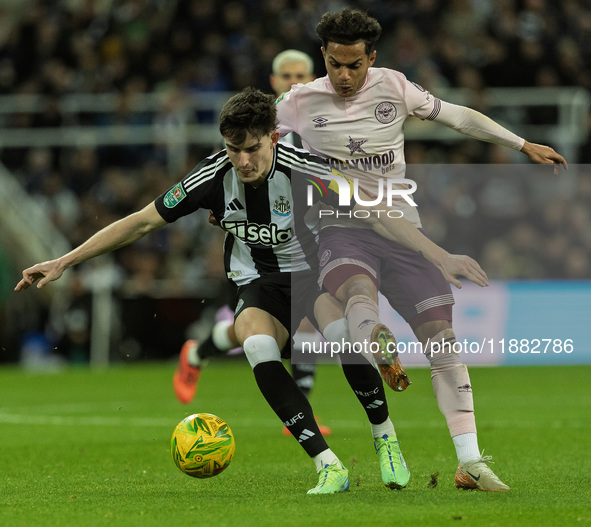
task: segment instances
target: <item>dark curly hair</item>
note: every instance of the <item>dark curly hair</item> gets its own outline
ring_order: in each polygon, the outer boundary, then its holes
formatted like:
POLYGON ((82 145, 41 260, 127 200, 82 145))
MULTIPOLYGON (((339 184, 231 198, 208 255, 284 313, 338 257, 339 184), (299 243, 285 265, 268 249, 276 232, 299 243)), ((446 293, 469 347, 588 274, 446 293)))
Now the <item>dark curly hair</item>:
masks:
POLYGON ((221 135, 237 145, 244 142, 248 133, 257 138, 270 134, 277 129, 277 113, 274 96, 265 94, 259 90, 251 87, 247 87, 229 99, 222 109, 219 120, 219 128, 221 135))
POLYGON ((341 11, 324 13, 316 28, 317 33, 322 42, 323 47, 326 49, 329 42, 347 45, 355 44, 361 41, 365 43, 366 54, 369 55, 374 49, 375 45, 381 34, 382 30, 379 22, 362 11, 348 8, 343 8, 341 11))

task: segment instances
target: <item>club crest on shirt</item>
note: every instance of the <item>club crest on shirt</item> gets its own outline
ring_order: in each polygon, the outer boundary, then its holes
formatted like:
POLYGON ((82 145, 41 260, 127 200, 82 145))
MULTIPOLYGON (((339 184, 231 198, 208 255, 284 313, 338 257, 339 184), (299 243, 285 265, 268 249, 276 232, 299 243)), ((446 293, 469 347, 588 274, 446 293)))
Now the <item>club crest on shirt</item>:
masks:
POLYGON ((181 201, 187 196, 183 188, 181 183, 179 183, 172 188, 164 195, 163 201, 164 205, 168 208, 173 208, 181 201))
POLYGON ((362 148, 362 145, 366 143, 369 140, 365 139, 361 139, 359 140, 353 139, 350 135, 349 137, 349 143, 343 146, 345 146, 350 149, 350 154, 352 155, 356 153, 363 154, 367 155, 367 151, 366 153, 362 148))
POLYGON ((273 208, 273 212, 278 215, 284 217, 288 216, 291 212, 291 208, 290 201, 284 196, 279 196, 279 200, 275 200, 273 208))
POLYGON ((384 124, 387 124, 391 122, 396 118, 397 114, 397 110, 394 104, 387 101, 379 103, 376 107, 375 112, 375 116, 378 121, 384 124))

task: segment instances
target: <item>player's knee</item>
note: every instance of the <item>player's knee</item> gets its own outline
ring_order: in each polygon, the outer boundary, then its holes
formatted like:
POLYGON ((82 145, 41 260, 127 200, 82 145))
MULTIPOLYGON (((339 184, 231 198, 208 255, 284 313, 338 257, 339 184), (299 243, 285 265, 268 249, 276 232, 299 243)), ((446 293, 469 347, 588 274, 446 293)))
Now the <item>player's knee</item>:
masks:
POLYGON ((424 348, 425 350, 429 344, 440 338, 440 334, 447 329, 453 329, 450 320, 439 318, 424 321, 417 325, 417 319, 428 312, 430 317, 437 317, 442 316, 433 309, 435 308, 430 308, 422 313, 418 316, 411 320, 410 324, 416 336, 424 348))
POLYGON ((377 303, 373 300, 370 296, 362 294, 357 294, 350 297, 345 307, 345 316, 348 317, 351 310, 355 307, 359 306, 371 309, 377 313, 378 307, 377 303))
POLYGON ((344 304, 349 299, 358 295, 368 297, 371 299, 377 299, 377 294, 378 288, 375 277, 371 276, 365 269, 360 268, 359 273, 349 277, 338 288, 335 293, 335 297, 344 304))
POLYGON ((268 335, 258 334, 248 337, 243 344, 243 348, 247 358, 252 368, 261 363, 264 362, 276 361, 281 362, 281 357, 279 348, 275 339, 268 335))
POLYGON ((427 340, 423 350, 432 367, 453 367, 463 365, 460 357, 455 334, 452 328, 446 328, 427 340))

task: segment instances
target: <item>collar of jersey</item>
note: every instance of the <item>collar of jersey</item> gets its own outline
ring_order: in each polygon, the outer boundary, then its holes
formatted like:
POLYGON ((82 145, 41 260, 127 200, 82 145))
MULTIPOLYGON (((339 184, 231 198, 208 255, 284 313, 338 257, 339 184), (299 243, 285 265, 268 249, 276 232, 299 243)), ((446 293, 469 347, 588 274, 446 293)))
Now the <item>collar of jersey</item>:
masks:
POLYGON ((274 149, 273 150, 273 158, 272 165, 270 169, 269 174, 265 181, 267 181, 273 177, 275 172, 276 167, 277 159, 278 144, 276 144, 274 149))
POLYGON ((274 175, 276 167, 277 155, 277 144, 274 149, 273 156, 272 166, 271 167, 268 176, 266 177, 264 182, 258 187, 252 187, 255 188, 259 188, 261 187, 271 179, 274 175))

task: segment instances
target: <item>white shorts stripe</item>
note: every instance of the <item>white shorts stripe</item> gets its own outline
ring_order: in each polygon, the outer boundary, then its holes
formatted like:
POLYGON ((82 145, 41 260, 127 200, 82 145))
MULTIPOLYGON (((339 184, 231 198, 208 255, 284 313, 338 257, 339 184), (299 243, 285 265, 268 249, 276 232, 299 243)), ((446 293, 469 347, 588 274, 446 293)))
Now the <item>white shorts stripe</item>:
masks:
POLYGON ((432 297, 422 301, 415 305, 416 310, 418 315, 429 308, 445 305, 454 304, 453 294, 447 294, 434 297, 432 297))

